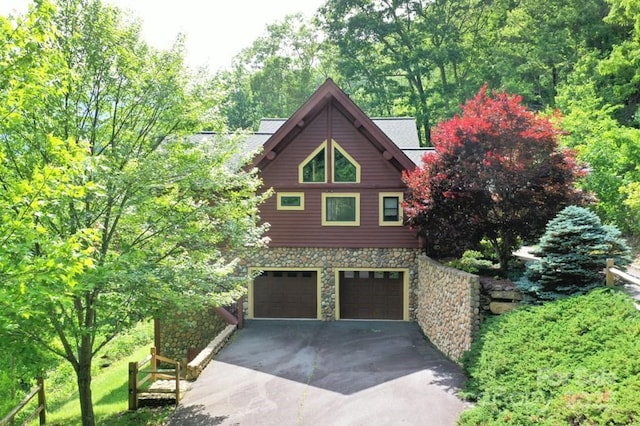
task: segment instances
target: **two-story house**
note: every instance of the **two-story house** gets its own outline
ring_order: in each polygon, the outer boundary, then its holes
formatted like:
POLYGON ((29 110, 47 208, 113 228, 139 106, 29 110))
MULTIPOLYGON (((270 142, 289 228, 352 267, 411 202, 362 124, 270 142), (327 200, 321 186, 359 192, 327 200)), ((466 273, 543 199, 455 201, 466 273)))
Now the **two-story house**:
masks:
POLYGON ((262 271, 248 285, 248 318, 379 319, 409 320, 413 317, 419 248, 415 233, 403 224, 402 202, 406 187, 402 180, 402 171, 413 169, 426 149, 420 148, 414 119, 405 118, 370 119, 332 80, 327 80, 290 118, 263 120, 259 130, 249 140, 250 146, 262 145, 263 149, 253 160, 253 165, 259 169, 265 188, 272 188, 276 192, 261 208, 261 219, 269 223, 270 247, 252 258, 246 260, 245 269, 253 274, 262 271))

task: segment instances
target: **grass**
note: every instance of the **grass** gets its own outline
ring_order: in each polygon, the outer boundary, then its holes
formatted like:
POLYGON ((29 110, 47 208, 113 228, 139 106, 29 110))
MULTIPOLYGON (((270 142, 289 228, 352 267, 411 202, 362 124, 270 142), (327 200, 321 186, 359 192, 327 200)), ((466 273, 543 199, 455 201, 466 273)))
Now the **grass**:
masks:
MULTIPOLYGON (((95 359, 94 372, 92 382, 92 390, 96 423, 102 425, 127 426, 140 425, 151 426, 162 425, 169 414, 173 411, 173 407, 150 409, 142 409, 135 412, 128 412, 128 362, 133 361, 140 361, 149 354, 149 349, 152 344, 152 323, 142 323, 131 331, 118 337, 108 344, 95 359)), ((81 425, 80 409, 75 381, 75 374, 67 363, 62 363, 57 370, 51 373, 45 383, 48 401, 47 423, 54 426, 81 425)))

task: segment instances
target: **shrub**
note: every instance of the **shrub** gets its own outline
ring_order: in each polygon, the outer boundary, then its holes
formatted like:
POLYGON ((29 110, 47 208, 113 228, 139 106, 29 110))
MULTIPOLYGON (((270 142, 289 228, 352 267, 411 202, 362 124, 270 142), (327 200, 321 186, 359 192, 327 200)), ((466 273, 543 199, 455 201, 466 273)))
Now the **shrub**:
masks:
POLYGON ((469 352, 463 358, 463 366, 469 378, 465 388, 465 396, 477 401, 476 407, 464 413, 460 420, 460 425, 509 424, 517 425, 530 424, 640 424, 640 314, 628 296, 613 289, 597 289, 587 295, 575 296, 540 306, 523 308, 502 316, 492 318, 483 323, 480 333, 469 352))
POLYGON ((447 265, 448 266, 464 271, 475 274, 482 270, 489 269, 493 267, 492 261, 483 259, 483 255, 478 251, 470 250, 466 250, 463 254, 461 258, 448 262, 447 265))
POLYGON ((552 220, 547 225, 546 230, 533 254, 541 258, 527 268, 527 277, 538 285, 541 292, 554 292, 562 294, 571 294, 584 292, 604 282, 603 271, 607 258, 614 258, 617 267, 624 267, 631 262, 630 249, 616 228, 612 226, 603 226, 597 215, 589 210, 581 207, 571 206, 564 209, 552 220))

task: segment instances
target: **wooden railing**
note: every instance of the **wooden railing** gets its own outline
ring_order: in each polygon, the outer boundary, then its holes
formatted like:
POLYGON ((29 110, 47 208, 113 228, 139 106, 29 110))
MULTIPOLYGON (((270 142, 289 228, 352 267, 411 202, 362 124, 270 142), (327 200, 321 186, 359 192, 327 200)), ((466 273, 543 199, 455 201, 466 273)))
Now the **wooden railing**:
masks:
POLYGON ((606 282, 607 286, 613 286, 616 276, 636 285, 640 287, 640 279, 629 274, 624 271, 617 269, 614 264, 614 259, 609 258, 606 262, 606 282))
POLYGON ((30 401, 37 395, 38 399, 38 405, 36 408, 23 423, 23 426, 31 423, 37 417, 39 417, 39 425, 46 425, 46 413, 45 406, 46 404, 44 386, 44 381, 42 378, 38 378, 36 388, 29 393, 7 416, 0 421, 0 426, 13 425, 16 415, 25 408, 30 401))
POLYGON ((129 362, 129 411, 137 410, 139 406, 139 395, 146 394, 175 393, 175 401, 177 406, 181 395, 180 390, 180 362, 161 356, 156 354, 156 348, 152 347, 149 355, 139 362, 129 362), (159 379, 175 381, 175 389, 169 389, 155 388, 151 385, 159 379), (158 369, 158 363, 163 363, 173 365, 174 369, 158 369), (149 368, 144 367, 149 363, 149 368), (139 377, 141 373, 143 376, 139 377))

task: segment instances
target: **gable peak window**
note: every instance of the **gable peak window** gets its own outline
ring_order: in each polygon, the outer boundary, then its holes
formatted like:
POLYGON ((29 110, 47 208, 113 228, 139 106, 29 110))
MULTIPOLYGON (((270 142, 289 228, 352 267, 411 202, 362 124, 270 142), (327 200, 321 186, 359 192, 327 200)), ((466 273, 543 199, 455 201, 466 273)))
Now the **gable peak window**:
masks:
POLYGON ((317 147, 299 166, 299 183, 327 183, 327 175, 326 171, 327 165, 327 158, 326 154, 327 142, 325 141, 317 147))
POLYGON ((361 169, 359 163, 343 148, 334 140, 329 141, 325 140, 299 164, 298 177, 298 183, 327 183, 329 178, 334 183, 360 183, 360 173, 361 169), (331 157, 328 158, 330 152, 331 157))
POLYGON ((333 182, 338 183, 360 183, 360 166, 336 141, 332 141, 333 149, 333 155, 332 159, 333 161, 333 182))

